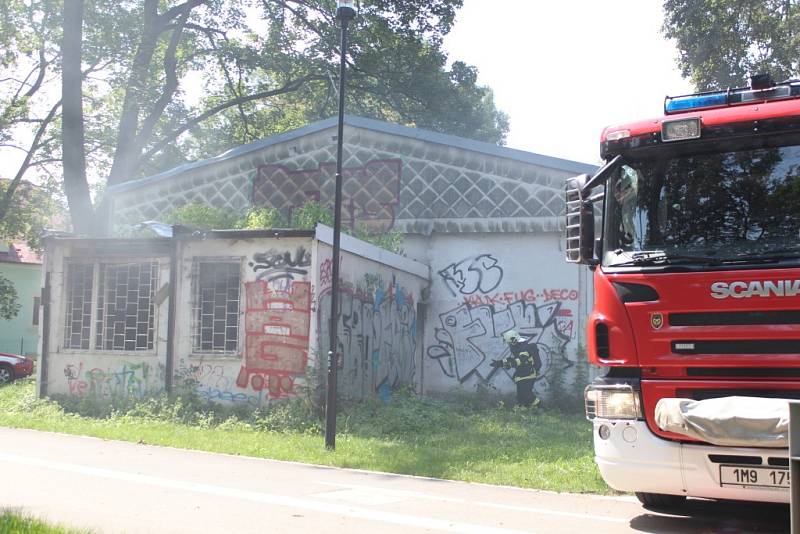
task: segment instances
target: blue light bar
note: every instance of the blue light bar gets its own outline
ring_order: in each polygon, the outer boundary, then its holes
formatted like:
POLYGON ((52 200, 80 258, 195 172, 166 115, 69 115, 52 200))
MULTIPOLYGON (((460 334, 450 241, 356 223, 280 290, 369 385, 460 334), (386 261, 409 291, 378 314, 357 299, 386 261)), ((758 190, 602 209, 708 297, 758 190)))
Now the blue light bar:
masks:
POLYGON ((728 91, 714 93, 674 97, 667 97, 665 104, 665 113, 669 114, 696 109, 700 109, 720 106, 724 106, 728 104, 728 91))

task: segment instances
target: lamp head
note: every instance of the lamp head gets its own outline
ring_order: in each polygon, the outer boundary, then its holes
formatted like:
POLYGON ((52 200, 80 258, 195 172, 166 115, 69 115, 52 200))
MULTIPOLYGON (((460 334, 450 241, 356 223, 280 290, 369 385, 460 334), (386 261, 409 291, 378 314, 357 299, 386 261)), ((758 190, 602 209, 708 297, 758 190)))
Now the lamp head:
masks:
POLYGON ((342 20, 351 20, 355 17, 356 13, 356 0, 337 0, 337 5, 336 18, 342 20))

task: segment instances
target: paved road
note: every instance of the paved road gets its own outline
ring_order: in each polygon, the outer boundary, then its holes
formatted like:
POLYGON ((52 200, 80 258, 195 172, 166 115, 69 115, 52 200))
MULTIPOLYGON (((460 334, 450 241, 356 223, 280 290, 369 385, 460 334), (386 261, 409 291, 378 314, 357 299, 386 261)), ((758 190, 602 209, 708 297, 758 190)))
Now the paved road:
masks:
POLYGON ((687 515, 669 515, 643 509, 633 498, 572 495, 315 466, 190 451, 50 433, 0 428, 0 507, 13 507, 58 523, 105 533, 373 533, 445 532, 487 534, 540 533, 699 532, 779 532, 788 530, 787 506, 746 506, 695 501, 687 508, 687 515))

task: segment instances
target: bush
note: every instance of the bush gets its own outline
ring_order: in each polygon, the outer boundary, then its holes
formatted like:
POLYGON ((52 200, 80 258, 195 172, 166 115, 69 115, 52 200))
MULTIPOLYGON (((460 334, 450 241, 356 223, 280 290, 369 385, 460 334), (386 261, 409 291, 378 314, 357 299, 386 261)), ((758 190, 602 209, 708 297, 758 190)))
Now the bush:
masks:
POLYGON ((262 207, 254 207, 249 210, 241 219, 236 222, 235 229, 256 229, 279 228, 288 226, 288 224, 276 208, 262 207))
POLYGON ((330 226, 334 226, 334 217, 332 212, 329 207, 317 201, 309 201, 302 206, 293 210, 291 216, 291 227, 301 229, 314 229, 318 222, 330 226))
MULTIPOLYGON (((228 210, 198 203, 188 203, 170 212, 163 219, 166 224, 179 224, 202 230, 219 229, 262 229, 290 227, 300 229, 314 229, 318 222, 333 227, 334 219, 332 211, 328 206, 316 201, 308 201, 304 205, 293 210, 291 214, 291 220, 287 221, 276 208, 266 207, 253 207, 243 214, 228 210)), ((401 254, 404 238, 402 234, 396 231, 385 231, 375 232, 362 225, 358 225, 353 232, 350 228, 343 228, 343 232, 390 251, 401 254)), ((150 235, 144 232, 140 235, 150 235)))
POLYGON ((164 218, 164 222, 170 224, 178 224, 188 226, 193 228, 209 230, 212 229, 228 229, 235 228, 239 222, 240 216, 232 211, 216 207, 198 203, 188 203, 172 211, 164 218))
POLYGON ((324 426, 319 413, 312 404, 303 399, 288 399, 270 405, 269 408, 256 410, 252 415, 249 420, 253 427, 261 431, 276 432, 297 432, 309 434, 322 434, 324 426))

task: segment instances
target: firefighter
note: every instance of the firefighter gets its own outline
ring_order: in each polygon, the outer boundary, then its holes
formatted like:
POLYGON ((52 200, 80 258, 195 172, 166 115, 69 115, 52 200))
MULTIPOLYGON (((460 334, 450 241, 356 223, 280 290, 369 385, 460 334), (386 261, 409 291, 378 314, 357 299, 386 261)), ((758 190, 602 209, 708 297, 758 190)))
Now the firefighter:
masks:
POLYGON ((536 344, 529 339, 522 339, 517 331, 509 330, 502 335, 504 341, 509 347, 511 355, 499 360, 492 360, 490 364, 492 368, 514 369, 513 379, 516 385, 517 405, 522 406, 537 406, 540 401, 535 395, 533 390, 534 384, 541 366, 541 361, 536 344))

